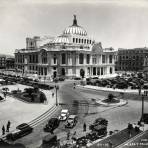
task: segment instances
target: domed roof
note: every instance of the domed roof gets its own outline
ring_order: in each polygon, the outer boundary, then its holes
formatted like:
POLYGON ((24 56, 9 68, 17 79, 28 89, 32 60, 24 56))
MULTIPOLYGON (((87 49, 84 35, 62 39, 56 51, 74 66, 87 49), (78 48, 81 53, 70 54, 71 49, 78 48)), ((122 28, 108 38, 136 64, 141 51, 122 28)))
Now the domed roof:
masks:
POLYGON ((53 41, 53 43, 68 43, 66 44, 70 43, 68 37, 64 36, 60 36, 56 37, 53 41))
POLYGON ((77 22, 76 15, 74 15, 73 25, 66 28, 63 32, 63 34, 72 34, 76 35, 87 36, 87 32, 83 29, 83 27, 77 25, 77 22))

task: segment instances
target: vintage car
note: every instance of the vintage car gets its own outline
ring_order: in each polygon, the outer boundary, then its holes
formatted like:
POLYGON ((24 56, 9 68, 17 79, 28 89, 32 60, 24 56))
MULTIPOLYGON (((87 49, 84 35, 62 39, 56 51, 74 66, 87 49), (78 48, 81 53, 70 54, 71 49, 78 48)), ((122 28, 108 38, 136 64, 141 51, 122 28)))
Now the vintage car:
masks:
POLYGON ((64 121, 68 118, 69 114, 69 113, 68 109, 63 109, 62 108, 61 113, 59 117, 59 119, 60 121, 64 121))
POLYGON ((47 136, 43 137, 42 141, 42 145, 38 148, 50 148, 48 147, 53 148, 54 148, 58 146, 58 141, 57 136, 53 134, 48 134, 50 135, 45 135, 47 136))
POLYGON ((100 125, 104 125, 107 126, 108 124, 108 120, 107 120, 104 118, 99 118, 95 119, 95 120, 89 127, 90 130, 94 130, 96 126, 100 125))
POLYGON ((78 118, 77 115, 70 115, 67 120, 65 126, 65 128, 73 128, 76 124, 78 122, 78 118))
POLYGON ((59 126, 60 122, 61 121, 57 118, 52 118, 50 119, 49 119, 48 123, 45 125, 44 130, 45 132, 49 132, 53 133, 54 130, 59 126))
POLYGON ((22 123, 24 124, 19 124, 21 125, 17 126, 15 130, 8 134, 7 134, 6 138, 8 139, 6 140, 15 140, 29 134, 33 131, 33 128, 29 125, 26 123, 22 123))

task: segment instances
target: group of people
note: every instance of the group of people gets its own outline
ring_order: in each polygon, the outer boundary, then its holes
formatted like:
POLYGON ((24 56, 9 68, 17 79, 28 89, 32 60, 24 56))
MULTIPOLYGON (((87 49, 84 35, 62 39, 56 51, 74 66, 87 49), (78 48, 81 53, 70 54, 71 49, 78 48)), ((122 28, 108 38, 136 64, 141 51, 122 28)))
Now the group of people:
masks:
POLYGON ((6 129, 4 125, 2 127, 2 135, 5 135, 5 132, 9 132, 10 127, 11 123, 12 122, 8 121, 6 127, 6 129))

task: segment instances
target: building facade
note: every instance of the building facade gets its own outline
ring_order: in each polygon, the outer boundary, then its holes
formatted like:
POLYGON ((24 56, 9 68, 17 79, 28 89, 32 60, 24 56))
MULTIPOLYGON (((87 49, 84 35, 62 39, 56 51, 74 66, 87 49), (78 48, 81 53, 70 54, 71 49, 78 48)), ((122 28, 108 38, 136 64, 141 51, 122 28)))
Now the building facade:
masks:
POLYGON ((16 67, 23 74, 21 75, 36 74, 40 77, 48 77, 65 76, 70 77, 81 76, 83 70, 85 77, 110 75, 114 74, 115 69, 114 58, 114 54, 115 52, 113 48, 107 48, 103 49, 101 43, 97 43, 89 37, 83 27, 79 26, 77 22, 76 16, 74 14, 73 24, 65 29, 61 35, 55 38, 48 37, 46 38, 35 37, 31 38, 26 38, 26 49, 20 49, 15 51, 15 63, 16 67))
POLYGON ((4 70, 8 69, 6 70, 12 70, 10 69, 14 70, 15 64, 15 58, 13 56, 7 55, 0 55, 0 69, 6 69, 4 70))
POLYGON ((147 56, 148 58, 148 48, 144 47, 146 48, 142 48, 126 49, 119 49, 118 52, 117 68, 118 71, 139 71, 143 70, 144 66, 144 61, 147 56))

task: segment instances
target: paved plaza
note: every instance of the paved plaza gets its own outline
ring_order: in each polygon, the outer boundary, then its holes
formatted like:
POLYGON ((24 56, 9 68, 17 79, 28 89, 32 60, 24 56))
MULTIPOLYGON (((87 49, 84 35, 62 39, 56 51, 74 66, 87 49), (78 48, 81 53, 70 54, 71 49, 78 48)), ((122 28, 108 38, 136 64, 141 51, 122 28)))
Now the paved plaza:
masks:
MULTIPOLYGON (((51 107, 55 105, 55 97, 51 97, 53 96, 51 95, 53 90, 40 90, 43 91, 45 93, 47 100, 47 102, 43 104, 35 103, 30 103, 24 102, 15 98, 11 97, 12 96, 7 96, 5 101, 1 102, 0 103, 0 128, 2 128, 2 126, 7 124, 8 120, 10 120, 11 124, 10 131, 14 129, 18 125, 25 122, 29 122, 34 119, 41 115, 51 108, 51 107)), ((29 87, 24 85, 18 84, 14 85, 7 86, 9 89, 9 91, 14 90, 21 89, 19 90, 24 90, 24 88, 29 87)), ((1 89, 6 86, 1 86, 0 89, 1 89)), ((3 98, 3 94, 1 92, 0 94, 3 98)), ((1 131, 0 134, 1 136, 1 131)))

